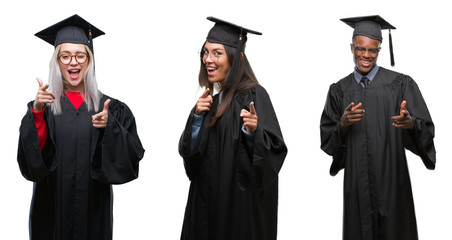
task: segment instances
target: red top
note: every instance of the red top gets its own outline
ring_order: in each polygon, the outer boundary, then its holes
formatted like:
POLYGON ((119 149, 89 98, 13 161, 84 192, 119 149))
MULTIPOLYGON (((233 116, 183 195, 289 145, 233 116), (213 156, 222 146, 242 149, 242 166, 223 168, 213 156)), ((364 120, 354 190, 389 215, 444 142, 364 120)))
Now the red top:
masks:
MULTIPOLYGON (((36 126, 38 132, 40 149, 42 150, 45 144, 47 139, 47 135, 48 131, 44 119, 44 107, 41 112, 36 112, 32 109, 33 114, 36 126)), ((79 108, 84 101, 84 94, 83 94, 79 92, 73 92, 65 91, 65 93, 69 100, 76 109, 78 111, 79 108)))

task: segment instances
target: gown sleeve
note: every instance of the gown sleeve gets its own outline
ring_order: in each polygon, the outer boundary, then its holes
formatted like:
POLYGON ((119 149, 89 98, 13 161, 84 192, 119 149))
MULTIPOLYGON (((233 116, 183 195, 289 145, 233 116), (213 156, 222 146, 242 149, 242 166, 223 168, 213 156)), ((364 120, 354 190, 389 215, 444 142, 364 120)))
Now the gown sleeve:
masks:
POLYGON ((180 156, 184 159, 184 165, 188 178, 192 181, 196 175, 202 160, 202 147, 200 141, 203 141, 204 137, 202 137, 205 131, 203 127, 193 127, 194 125, 198 125, 202 126, 204 123, 205 117, 195 118, 195 106, 191 111, 187 120, 185 128, 182 134, 180 139, 178 148, 180 156), (197 133, 193 133, 194 130, 197 133))
MULTIPOLYGON (((33 101, 27 105, 27 111, 21 122, 18 148, 18 156, 17 158, 20 170, 23 176, 28 180, 36 182, 43 180, 56 168, 56 161, 54 160, 55 150, 54 144, 50 139, 48 131, 45 133, 47 134, 45 143, 41 149, 39 141, 38 131, 32 110, 33 105, 33 101)), ((45 109, 43 119, 45 122, 46 114, 50 114, 50 109, 45 109)))
POLYGON ((47 128, 44 118, 44 109, 46 108, 43 108, 40 112, 36 112, 32 109, 34 119, 38 134, 39 140, 39 145, 41 150, 44 148, 47 138, 48 131, 47 128))
MULTIPOLYGON (((252 154, 249 154, 248 139, 240 129, 241 140, 240 138, 237 155, 237 181, 241 190, 246 191, 263 191, 277 179, 280 170, 287 154, 287 150, 277 118, 269 96, 265 89, 258 84, 250 94, 242 100, 240 108, 246 108, 248 110, 250 102, 254 101, 256 111, 258 118, 257 130, 254 133, 254 144, 252 150, 252 154)), ((240 109, 236 109, 239 113, 240 109)), ((239 125, 242 126, 243 122, 239 125)))
POLYGON ((333 157, 333 161, 330 170, 330 175, 335 176, 339 171, 345 167, 344 155, 345 147, 340 132, 340 120, 344 111, 341 109, 342 103, 342 92, 340 88, 339 84, 332 84, 329 89, 323 112, 321 117, 320 124, 321 148, 324 152, 333 157))
MULTIPOLYGON (((407 104, 407 108, 414 122, 414 128, 411 130, 407 130, 403 131, 403 139, 405 148, 417 155, 420 156, 427 169, 435 169, 436 161, 436 153, 433 139, 434 137, 434 125, 425 102, 418 86, 409 76, 403 75, 405 86, 402 86, 403 92, 403 100, 406 100, 407 104)), ((398 113, 400 110, 400 106, 398 106, 398 113)))
MULTIPOLYGON (((123 103, 117 100, 112 99, 109 108, 109 114, 106 128, 102 129, 98 129, 99 133, 96 149, 93 155, 91 177, 96 180, 104 183, 113 184, 122 184, 133 180, 138 177, 139 161, 143 158, 144 152, 142 145, 137 133, 137 129, 134 116, 129 108, 123 103)), ((102 107, 104 101, 102 101, 102 107)))
POLYGON ((193 116, 192 126, 191 143, 191 152, 193 151, 194 145, 195 143, 200 129, 205 115, 205 112, 201 114, 203 115, 199 115, 195 114, 193 116))

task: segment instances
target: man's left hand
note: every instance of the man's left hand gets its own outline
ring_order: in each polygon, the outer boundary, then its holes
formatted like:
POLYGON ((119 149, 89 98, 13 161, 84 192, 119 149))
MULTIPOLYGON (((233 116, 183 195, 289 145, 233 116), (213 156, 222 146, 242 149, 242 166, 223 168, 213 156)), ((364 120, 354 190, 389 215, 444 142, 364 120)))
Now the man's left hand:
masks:
POLYGON ((397 127, 395 128, 411 129, 415 126, 414 125, 412 118, 410 114, 406 108, 406 102, 404 99, 401 104, 400 113, 400 115, 394 116, 390 118, 393 120, 393 126, 397 127))

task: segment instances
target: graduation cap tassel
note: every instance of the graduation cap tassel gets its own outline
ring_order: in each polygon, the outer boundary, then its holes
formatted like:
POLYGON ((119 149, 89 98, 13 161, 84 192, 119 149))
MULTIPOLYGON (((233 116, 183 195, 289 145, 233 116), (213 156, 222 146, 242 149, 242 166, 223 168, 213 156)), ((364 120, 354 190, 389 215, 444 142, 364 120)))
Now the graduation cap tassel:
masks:
POLYGON ((243 48, 243 40, 242 31, 239 36, 239 43, 237 47, 235 56, 233 61, 231 67, 228 78, 228 81, 235 81, 237 77, 238 69, 239 61, 240 63, 241 52, 243 48))
POLYGON ((391 66, 393 67, 395 64, 394 58, 393 47, 392 40, 391 31, 389 28, 389 44, 390 54, 391 66))
POLYGON ((91 25, 89 25, 89 34, 88 38, 89 44, 91 46, 89 46, 94 56, 93 45, 93 40, 91 28, 91 25))

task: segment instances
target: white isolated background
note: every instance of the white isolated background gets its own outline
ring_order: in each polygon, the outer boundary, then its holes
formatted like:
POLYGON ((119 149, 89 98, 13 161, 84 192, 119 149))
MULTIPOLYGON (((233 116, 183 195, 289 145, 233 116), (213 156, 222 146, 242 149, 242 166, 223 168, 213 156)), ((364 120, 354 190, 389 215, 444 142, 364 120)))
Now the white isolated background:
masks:
POLYGON ((34 37, 35 33, 76 13, 104 31, 105 35, 94 40, 97 79, 101 91, 126 103, 136 116, 139 134, 146 151, 140 166, 140 177, 135 181, 114 187, 114 239, 179 239, 189 186, 181 158, 178 153, 178 142, 190 110, 201 93, 197 83, 199 64, 198 52, 212 24, 206 17, 213 16, 262 32, 262 36, 249 35, 246 52, 258 79, 271 96, 289 151, 280 175, 278 240, 307 239, 341 239, 342 225, 342 194, 343 172, 334 177, 329 176, 330 157, 320 150, 319 121, 329 85, 352 72, 354 66, 350 49, 352 29, 339 21, 339 18, 378 14, 398 28, 393 33, 396 67, 390 68, 387 31, 383 31, 384 38, 378 64, 382 66, 410 75, 419 85, 436 126, 437 170, 427 171, 419 158, 408 152, 408 159, 411 176, 420 239, 437 240, 452 239, 450 228, 452 224, 452 168, 450 148, 452 131, 450 110, 452 38, 450 8, 446 1, 336 1, 332 0, 320 1, 188 1, 178 0, 156 1, 3 1, 0 5, 0 78, 2 86, 0 98, 2 105, 0 121, 2 129, 0 149, 1 154, 0 183, 0 239, 27 239, 29 209, 33 185, 21 176, 16 159, 20 121, 26 111, 26 104, 35 97, 38 85, 35 79, 38 75, 47 83, 49 61, 53 50, 52 46, 34 37))

